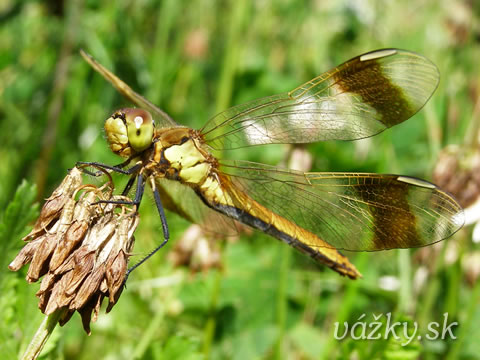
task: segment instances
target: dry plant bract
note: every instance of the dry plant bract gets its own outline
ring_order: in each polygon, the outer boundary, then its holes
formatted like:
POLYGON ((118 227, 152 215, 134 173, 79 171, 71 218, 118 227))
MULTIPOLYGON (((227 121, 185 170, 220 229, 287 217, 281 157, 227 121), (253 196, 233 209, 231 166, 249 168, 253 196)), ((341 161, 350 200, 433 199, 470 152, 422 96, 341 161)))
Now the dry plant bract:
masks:
POLYGON ((118 200, 123 197, 113 195, 113 184, 111 179, 100 187, 89 184, 83 184, 81 169, 75 168, 70 171, 61 184, 46 201, 32 230, 23 240, 28 242, 9 266, 10 270, 16 271, 26 264, 30 263, 26 278, 31 283, 41 279, 40 289, 36 294, 39 299, 39 308, 46 316, 61 310, 60 325, 64 325, 72 316, 76 310, 80 313, 85 331, 90 335, 90 321, 96 321, 103 298, 108 297, 109 301, 107 312, 111 310, 121 294, 127 270, 128 261, 134 241, 133 234, 139 222, 138 213, 129 206, 117 204, 96 203, 101 200, 118 200))

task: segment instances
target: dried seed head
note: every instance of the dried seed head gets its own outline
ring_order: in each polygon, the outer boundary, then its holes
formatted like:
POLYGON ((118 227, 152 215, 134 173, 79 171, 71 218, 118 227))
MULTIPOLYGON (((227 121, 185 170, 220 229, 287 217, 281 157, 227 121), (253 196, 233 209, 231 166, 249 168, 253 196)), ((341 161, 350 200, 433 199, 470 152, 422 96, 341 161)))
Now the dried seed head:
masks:
POLYGON ((177 241, 174 248, 168 255, 169 260, 176 266, 187 265, 193 271, 207 270, 211 268, 221 268, 221 258, 219 249, 215 245, 216 242, 206 236, 203 232, 201 227, 197 225, 191 225, 185 232, 183 236, 177 241))
POLYGON ((465 256, 462 260, 462 266, 464 270, 468 284, 473 287, 477 282, 480 276, 480 252, 476 251, 478 252, 473 252, 465 255, 465 256))
POLYGON ((478 200, 480 196, 480 150, 468 151, 455 146, 449 146, 441 152, 433 173, 433 179, 435 183, 443 189, 448 191, 456 197, 462 207, 467 208, 478 200))
POLYGON ((71 199, 75 191, 80 187, 82 180, 81 171, 74 167, 68 174, 59 186, 46 201, 36 222, 32 231, 22 240, 26 241, 37 237, 45 232, 60 216, 68 199, 71 199))
POLYGON ((128 261, 134 242, 133 234, 139 222, 138 214, 126 205, 95 203, 99 200, 118 200, 118 197, 112 196, 112 182, 107 183, 100 188, 92 185, 82 185, 81 171, 76 168, 71 171, 45 204, 33 230, 25 239, 29 241, 9 266, 14 272, 30 262, 26 280, 33 283, 43 276, 40 288, 36 295, 39 299, 39 307, 44 314, 50 314, 63 309, 63 314, 59 322, 63 326, 77 310, 80 314, 85 331, 90 334, 90 322, 96 320, 102 302, 105 297, 109 298, 108 312, 119 299, 126 273, 128 261))
POLYGON ((202 60, 205 56, 208 50, 209 42, 209 38, 206 29, 199 28, 190 32, 187 36, 184 43, 183 51, 186 56, 191 59, 198 60, 202 60))

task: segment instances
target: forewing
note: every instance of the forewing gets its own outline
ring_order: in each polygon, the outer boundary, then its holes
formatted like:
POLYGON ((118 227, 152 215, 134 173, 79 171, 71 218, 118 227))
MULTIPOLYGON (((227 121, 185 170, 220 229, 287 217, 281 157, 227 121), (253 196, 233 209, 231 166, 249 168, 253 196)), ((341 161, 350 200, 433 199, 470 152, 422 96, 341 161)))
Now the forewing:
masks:
POLYGON ((439 80, 439 75, 437 67, 423 56, 407 51, 395 49, 383 49, 360 55, 315 78, 287 93, 259 99, 233 107, 217 115, 206 124, 202 130, 205 141, 215 149, 233 149, 247 146, 276 143, 307 143, 325 140, 354 140, 372 136, 411 117, 423 107, 437 87, 439 80))
POLYGON ((96 61, 93 57, 82 50, 79 50, 82 56, 92 67, 95 70, 99 73, 116 88, 116 90, 135 105, 150 112, 155 120, 157 127, 174 127, 179 125, 168 116, 167 114, 152 103, 136 92, 129 86, 114 74, 107 69, 102 65, 96 61))
POLYGON ((257 202, 301 227, 315 234, 334 248, 355 251, 373 251, 386 249, 419 247, 434 243, 449 237, 462 227, 464 221, 463 210, 451 196, 432 184, 422 180, 404 176, 363 173, 304 173, 282 170, 254 163, 233 161, 221 165, 222 172, 230 176, 234 185, 241 189, 257 202))

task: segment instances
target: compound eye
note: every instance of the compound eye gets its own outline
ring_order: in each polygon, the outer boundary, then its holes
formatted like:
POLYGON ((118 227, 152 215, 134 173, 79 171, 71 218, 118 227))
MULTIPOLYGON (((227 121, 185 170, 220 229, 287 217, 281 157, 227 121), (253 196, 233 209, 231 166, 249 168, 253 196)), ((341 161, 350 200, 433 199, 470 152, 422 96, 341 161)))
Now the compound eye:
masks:
POLYGON ((137 152, 141 152, 151 146, 154 134, 154 122, 150 113, 142 109, 127 108, 123 110, 127 129, 128 141, 133 150, 137 152))
POLYGON ((105 122, 104 127, 107 140, 111 149, 114 153, 123 157, 130 157, 132 150, 128 142, 127 129, 125 122, 125 118, 123 110, 119 110, 110 116, 105 122))

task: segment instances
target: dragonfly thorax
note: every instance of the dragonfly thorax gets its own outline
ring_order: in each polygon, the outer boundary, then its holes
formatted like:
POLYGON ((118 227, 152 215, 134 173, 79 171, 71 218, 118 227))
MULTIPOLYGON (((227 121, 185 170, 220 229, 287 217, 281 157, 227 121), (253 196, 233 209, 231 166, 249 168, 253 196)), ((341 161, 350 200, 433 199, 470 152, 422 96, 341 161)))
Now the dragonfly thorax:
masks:
POLYGON ((197 136, 196 132, 191 128, 170 128, 158 130, 155 140, 153 155, 153 166, 171 180, 177 180, 183 183, 193 186, 200 186, 209 174, 212 168, 212 157, 203 147, 201 138, 197 136))

